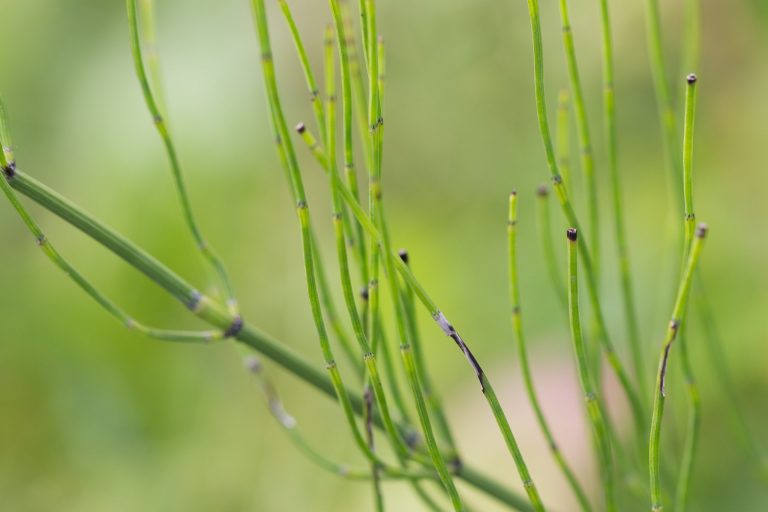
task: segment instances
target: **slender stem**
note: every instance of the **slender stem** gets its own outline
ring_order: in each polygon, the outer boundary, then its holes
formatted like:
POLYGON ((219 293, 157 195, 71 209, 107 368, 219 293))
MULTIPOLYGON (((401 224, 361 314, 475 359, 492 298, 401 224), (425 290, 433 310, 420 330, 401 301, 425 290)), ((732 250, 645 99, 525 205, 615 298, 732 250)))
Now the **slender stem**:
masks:
MULTIPOLYGON (((691 481, 700 427, 700 420, 701 412, 700 397, 689 356, 688 345, 688 338, 684 328, 680 329, 680 358, 688 394, 689 408, 689 414, 684 447, 675 497, 675 510, 681 512, 685 510, 691 481)), ((691 73, 686 80, 683 156, 683 181, 685 226, 684 230, 685 238, 683 253, 683 263, 688 256, 695 231, 695 215, 693 205, 693 190, 692 186, 693 162, 693 144, 695 120, 696 88, 697 77, 691 73)))
POLYGON ((670 323, 667 328, 660 354, 654 399, 649 445, 649 464, 651 507, 652 512, 659 512, 663 510, 660 465, 660 447, 661 425, 663 417, 666 394, 665 382, 670 349, 686 317, 686 308, 692 280, 700 255, 707 232, 706 225, 700 224, 696 231, 695 235, 679 285, 670 323))
MULTIPOLYGON (((578 229, 580 225, 559 173, 556 156, 549 128, 544 87, 544 62, 540 15, 538 0, 528 0, 534 52, 534 75, 536 104, 540 131, 554 188, 566 219, 570 225, 578 229)), ((590 304, 595 320, 596 332, 610 365, 617 376, 624 392, 627 396, 632 410, 635 427, 639 432, 645 432, 645 414, 639 396, 618 356, 610 339, 602 312, 598 291, 597 277, 587 245, 584 241, 583 237, 579 237, 579 247, 587 281, 587 287, 590 304)))
POLYGON ((559 0, 559 4, 562 27, 562 36, 569 76, 570 87, 573 99, 580 153, 580 158, 584 179, 589 225, 589 245, 592 256, 595 274, 599 275, 599 261, 600 257, 599 242, 599 204, 594 167, 594 160, 591 137, 584 98, 583 90, 579 74, 574 40, 568 10, 567 0, 559 0))
POLYGON ((568 250, 568 290, 570 326, 580 383, 584 394, 588 414, 596 441, 605 497, 605 504, 607 511, 616 510, 615 482, 613 471, 613 461, 607 425, 603 408, 590 371, 590 367, 582 333, 579 307, 578 284, 578 232, 574 227, 567 230, 568 250))
MULTIPOLYGON (((145 68, 141 46, 137 18, 137 7, 136 0, 126 0, 132 55, 136 72, 142 91, 146 105, 153 119, 156 128, 163 142, 170 164, 185 221, 189 230, 193 237, 200 253, 217 275, 226 296, 228 306, 233 313, 237 313, 238 308, 234 290, 223 263, 204 238, 195 218, 183 178, 180 164, 170 132, 150 84, 145 68)), ((152 17, 151 12, 145 10, 145 18, 152 17)), ((154 82, 159 83, 159 77, 155 76, 154 82)), ((156 69, 156 61, 153 68, 156 69)))
MULTIPOLYGON (((407 286, 403 286, 402 294, 409 334, 414 354, 417 370, 431 416, 435 419, 437 429, 446 447, 449 463, 453 468, 459 468, 462 464, 450 426, 439 395, 434 390, 434 386, 428 371, 417 321, 414 301, 415 301, 413 290, 407 286)), ((410 265, 410 254, 405 250, 400 250, 398 254, 400 258, 406 265, 410 265)))
POLYGON ((523 331, 517 263, 517 195, 514 191, 510 196, 509 205, 508 231, 509 283, 512 324, 517 344, 518 352, 523 379, 527 395, 535 414, 539 426, 549 446, 550 451, 558 466, 568 482, 583 512, 593 510, 586 495, 586 494, 557 444, 544 414, 535 389, 527 351, 526 340, 523 331))
POLYGON ((565 311, 567 311, 567 296, 566 289, 561 276, 552 239, 552 232, 548 198, 549 196, 549 188, 545 185, 541 185, 537 190, 537 225, 541 247, 552 287, 555 294, 565 311))
MULTIPOLYGON (((234 321, 231 314, 203 295, 194 287, 143 250, 71 202, 21 171, 16 170, 11 178, 7 178, 12 187, 102 245, 156 283, 167 292, 189 308, 199 303, 207 307, 190 310, 208 323, 221 329, 227 329, 234 321)), ((330 375, 315 365, 307 361, 283 343, 245 322, 236 339, 275 362, 294 375, 328 396, 340 400, 346 399, 353 414, 362 415, 362 398, 354 393, 338 396, 330 375)), ((470 466, 464 465, 456 475, 466 482, 514 509, 522 511, 532 510, 523 498, 470 466)), ((375 413, 374 420, 377 427, 383 428, 379 415, 375 413)))
MULTIPOLYGON (((639 332, 628 247, 626 236, 620 173, 618 159, 617 134, 617 121, 615 95, 614 64, 612 32, 608 0, 600 0, 603 52, 603 108, 606 143, 607 147, 611 186, 614 226, 622 300, 627 326, 627 332, 636 381, 640 390, 648 390, 645 360, 639 332)), ((640 397, 645 406, 645 394, 641 392, 640 397)))
POLYGON ((556 129, 557 136, 556 143, 557 158, 559 167, 566 189, 572 191, 571 184, 571 161, 570 138, 570 94, 567 88, 560 90, 558 97, 558 107, 556 129))
POLYGON ((673 183, 674 189, 679 197, 681 191, 677 174, 681 166, 678 154, 678 140, 674 108, 668 82, 663 46, 659 7, 659 0, 646 0, 646 17, 648 49, 656 99, 663 134, 662 138, 669 172, 673 183))
MULTIPOLYGON (((375 452, 375 440, 373 428, 373 416, 374 398, 372 388, 367 384, 363 394, 364 402, 363 419, 365 426, 366 438, 371 451, 375 452)), ((372 484, 373 490, 375 510, 378 512, 383 512, 385 508, 384 500, 380 480, 380 471, 375 463, 371 463, 372 484)))

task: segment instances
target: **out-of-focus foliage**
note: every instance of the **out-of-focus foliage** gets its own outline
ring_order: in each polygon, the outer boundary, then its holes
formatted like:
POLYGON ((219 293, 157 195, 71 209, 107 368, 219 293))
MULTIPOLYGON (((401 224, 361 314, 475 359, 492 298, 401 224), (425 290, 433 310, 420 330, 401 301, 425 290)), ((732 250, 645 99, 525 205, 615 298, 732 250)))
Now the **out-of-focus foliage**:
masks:
MULTIPOLYGON (((343 482, 318 470, 296 452, 267 413, 233 346, 199 347, 161 344, 124 332, 43 257, 10 208, 0 203, 0 509, 12 511, 350 511, 370 508, 369 486, 343 482)), ((508 190, 520 191, 520 258, 526 319, 536 373, 545 408, 567 455, 581 472, 591 472, 588 432, 583 424, 564 315, 550 289, 534 229, 534 189, 547 178, 535 121, 529 29, 524 2, 446 0, 439 2, 380 2, 380 25, 388 46, 384 183, 394 243, 409 248, 416 272, 471 342, 495 380, 545 500, 566 511, 571 504, 526 404, 511 343, 505 277, 505 209, 508 190)), ((122 2, 3 0, 0 36, 0 86, 11 116, 19 165, 108 222, 195 282, 203 282, 203 267, 184 228, 162 149, 144 108, 130 59, 122 2)), ((307 304, 295 214, 271 142, 248 1, 158 0, 159 43, 169 111, 193 201, 204 229, 231 269, 247 318, 321 365, 307 304)), ((704 1, 695 180, 698 216, 712 227, 702 266, 742 402, 754 433, 768 429, 766 340, 768 219, 768 100, 768 13, 763 0, 704 1)), ((679 199, 671 196, 648 69, 642 4, 613 2, 617 57, 620 161, 643 335, 650 362, 657 352, 672 300, 679 250, 674 245, 679 199)), ((748 457, 729 425, 727 403, 694 325, 691 334, 692 357, 703 391, 704 427, 692 491, 691 510, 758 510, 768 494, 749 470, 748 457)), ((515 486, 514 470, 462 357, 423 317, 432 369, 468 459, 492 469, 498 478, 515 486)), ((173 328, 189 322, 184 311, 139 275, 51 215, 32 208, 60 250, 136 316, 173 328)), ((311 438, 337 459, 358 460, 336 406, 270 365, 284 400, 311 438)), ((571 14, 594 133, 600 134, 600 57, 597 2, 586 2, 571 14)), ((289 121, 312 118, 286 26, 273 7, 271 20, 276 59, 289 121)), ((597 143, 598 173, 604 200, 604 303, 617 344, 626 349, 615 268, 604 146, 597 143)), ((543 9, 550 105, 566 82, 557 13, 552 2, 543 9)), ((292 6, 319 71, 323 23, 329 18, 325 3, 293 0, 292 6)), ((670 71, 682 95, 684 70, 678 70, 682 2, 663 2, 670 71)), ((326 184, 314 162, 305 157, 305 173, 322 235, 328 235, 326 184)), ((686 415, 680 375, 671 380, 668 451, 675 455, 686 415)), ((406 487, 390 483, 392 510, 418 510, 406 487)), ((333 270, 331 236, 324 237, 327 266, 333 270)))

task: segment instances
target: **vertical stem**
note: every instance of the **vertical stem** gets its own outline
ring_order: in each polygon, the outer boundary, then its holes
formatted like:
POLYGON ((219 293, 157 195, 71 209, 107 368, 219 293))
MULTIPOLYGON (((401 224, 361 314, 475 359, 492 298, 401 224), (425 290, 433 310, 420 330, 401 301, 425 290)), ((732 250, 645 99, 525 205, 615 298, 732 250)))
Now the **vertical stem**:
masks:
POLYGON ((611 449, 605 415, 592 378, 585 345, 583 340, 579 308, 578 283, 578 232, 574 227, 567 230, 568 250, 568 293, 570 326, 580 383, 584 394, 587 410, 596 442, 605 496, 605 505, 607 510, 616 511, 615 485, 611 449))
POLYGON ((591 137, 584 98, 583 90, 579 74, 574 41, 568 10, 567 0, 559 0, 560 13, 562 25, 562 35, 569 75, 570 86, 572 94, 580 149, 580 157, 586 191, 586 198, 589 223, 589 245, 592 256, 595 275, 599 277, 599 261, 600 257, 599 242, 599 202, 597 192, 597 183, 594 170, 594 160, 591 137))
POLYGON ((556 129, 557 138, 556 141, 557 158, 559 167, 566 189, 572 191, 570 178, 571 172, 570 131, 570 95, 568 89, 565 88, 560 90, 558 97, 558 107, 556 129))
POLYGON ((549 188, 545 185, 541 185, 537 190, 537 226, 539 234, 540 243, 547 269, 554 293, 565 310, 567 310, 567 293, 560 274, 551 235, 552 232, 548 198, 549 194, 549 188))
POLYGON ((665 381, 670 350, 685 319, 687 303, 693 275, 696 268, 707 232, 706 225, 700 224, 696 231, 695 235, 679 285, 670 323, 669 323, 663 343, 659 360, 653 408, 649 446, 649 467, 651 507, 652 512, 659 512, 663 510, 660 465, 660 447, 661 425, 663 417, 666 395, 665 381))
POLYGON ((581 510, 586 512, 592 510, 585 492, 579 483, 573 471, 565 459, 556 442, 544 414, 536 392, 527 352, 526 339, 523 331, 517 263, 517 193, 512 191, 509 201, 508 233, 509 279, 509 288, 513 329, 517 343, 518 353, 525 387, 528 399, 534 411, 539 427, 547 441, 552 455, 561 471, 565 477, 579 503, 581 510))
MULTIPOLYGON (((684 512, 686 507, 700 427, 700 397, 690 361, 686 334, 685 329, 681 327, 680 334, 680 358, 688 394, 689 408, 689 414, 684 447, 675 498, 675 511, 684 512)), ((685 227, 685 240, 683 252, 683 262, 686 259, 690 250, 695 228, 695 215, 693 205, 693 190, 692 185, 693 163, 693 144, 695 120, 696 88, 697 77, 693 74, 689 74, 686 81, 684 134, 683 151, 683 180, 685 227)))

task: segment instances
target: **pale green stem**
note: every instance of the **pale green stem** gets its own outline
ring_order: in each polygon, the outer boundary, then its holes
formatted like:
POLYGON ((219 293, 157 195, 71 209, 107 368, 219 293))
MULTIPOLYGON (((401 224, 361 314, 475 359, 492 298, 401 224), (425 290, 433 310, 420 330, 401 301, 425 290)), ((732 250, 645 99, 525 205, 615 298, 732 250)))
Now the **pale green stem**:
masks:
POLYGON ((571 161, 570 138, 570 95, 568 89, 565 88, 560 90, 558 97, 558 108, 556 128, 557 137, 556 140, 558 164, 566 189, 572 192, 571 183, 571 161))
POLYGON ((549 188, 545 185, 541 185, 537 190, 537 225, 540 243, 553 291, 565 311, 567 311, 567 292, 561 276, 552 239, 552 231, 548 197, 549 197, 549 188))

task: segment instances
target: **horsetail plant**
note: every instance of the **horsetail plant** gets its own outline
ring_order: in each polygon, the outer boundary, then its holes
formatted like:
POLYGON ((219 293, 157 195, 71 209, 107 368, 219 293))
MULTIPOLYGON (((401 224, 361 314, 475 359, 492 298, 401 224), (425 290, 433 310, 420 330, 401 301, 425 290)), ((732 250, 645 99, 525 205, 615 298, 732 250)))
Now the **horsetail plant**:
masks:
MULTIPOLYGON (((384 40, 379 32, 375 0, 360 0, 354 8, 348 0, 328 0, 330 21, 324 33, 322 76, 312 69, 314 45, 306 45, 287 0, 275 0, 289 31, 308 93, 312 119, 297 124, 293 134, 283 107, 273 56, 265 0, 251 0, 266 95, 267 118, 297 217, 308 301, 324 370, 244 320, 225 266, 206 241, 196 220, 167 118, 155 40, 154 0, 126 0, 131 55, 144 100, 165 149, 185 223, 221 291, 203 292, 116 231, 17 168, 5 107, 0 99, 0 188, 48 259, 121 324, 148 337, 181 342, 238 341, 271 414, 299 451, 318 467, 347 480, 363 481, 372 487, 374 510, 386 511, 385 488, 390 479, 406 481, 427 510, 474 510, 458 483, 462 481, 513 510, 543 512, 546 508, 498 396, 478 359, 418 279, 406 250, 396 251, 383 200, 384 125, 386 81, 384 40), (420 305, 459 349, 473 372, 515 465, 525 498, 468 464, 458 447, 437 383, 431 377, 416 308, 420 305), (101 292, 57 251, 17 194, 24 195, 84 233, 159 285, 209 327, 203 330, 166 330, 141 324, 101 292), (336 462, 308 443, 283 405, 254 350, 338 402, 351 440, 364 463, 346 465, 336 462), (321 242, 315 230, 316 210, 309 207, 302 168, 292 138, 298 136, 326 177, 331 208, 330 218, 344 310, 337 310, 328 273, 321 263, 321 242), (355 375, 346 377, 334 355, 340 347, 355 375), (396 366, 395 347, 400 351, 400 365, 396 366)), ((595 171, 596 159, 566 0, 558 0, 569 85, 559 96, 555 142, 550 132, 544 81, 544 57, 538 0, 527 0, 533 39, 534 83, 538 125, 554 190, 568 226, 565 281, 552 242, 547 185, 537 190, 538 227, 541 247, 555 294, 568 314, 573 352, 600 474, 602 500, 592 496, 559 447, 536 390, 522 318, 518 256, 517 193, 509 195, 508 261, 511 322, 526 395, 555 462, 582 512, 624 510, 624 491, 635 489, 623 478, 641 469, 623 455, 622 433, 609 416, 595 362, 605 355, 630 406, 635 439, 645 452, 647 438, 649 484, 638 491, 646 498, 650 494, 652 511, 661 512, 667 489, 662 487, 662 467, 672 467, 660 443, 669 355, 677 339, 690 407, 686 436, 675 488, 675 511, 682 512, 687 504, 699 436, 700 400, 689 353, 686 308, 707 229, 695 226, 692 181, 696 76, 688 76, 681 166, 677 162, 676 120, 665 74, 657 0, 647 0, 649 42, 654 79, 670 170, 682 172, 684 223, 683 266, 672 315, 661 349, 655 387, 648 387, 632 281, 621 190, 612 31, 608 0, 599 0, 603 72, 602 110, 620 289, 633 378, 625 367, 609 334, 599 286, 607 265, 601 261, 598 196, 602 183, 595 171), (571 111, 575 117, 588 223, 583 233, 572 200, 569 136, 571 111), (582 332, 578 266, 582 267, 595 333, 587 340, 582 332), (643 397, 652 390, 654 402, 651 410, 643 397)), ((698 2, 687 0, 686 63, 698 61, 698 2)), ((712 326, 705 329, 711 352, 722 349, 712 326)), ((726 371, 721 371, 729 397, 735 393, 726 371)), ((712 320, 704 305, 701 318, 712 320)), ((736 404, 733 412, 744 421, 736 404)))

